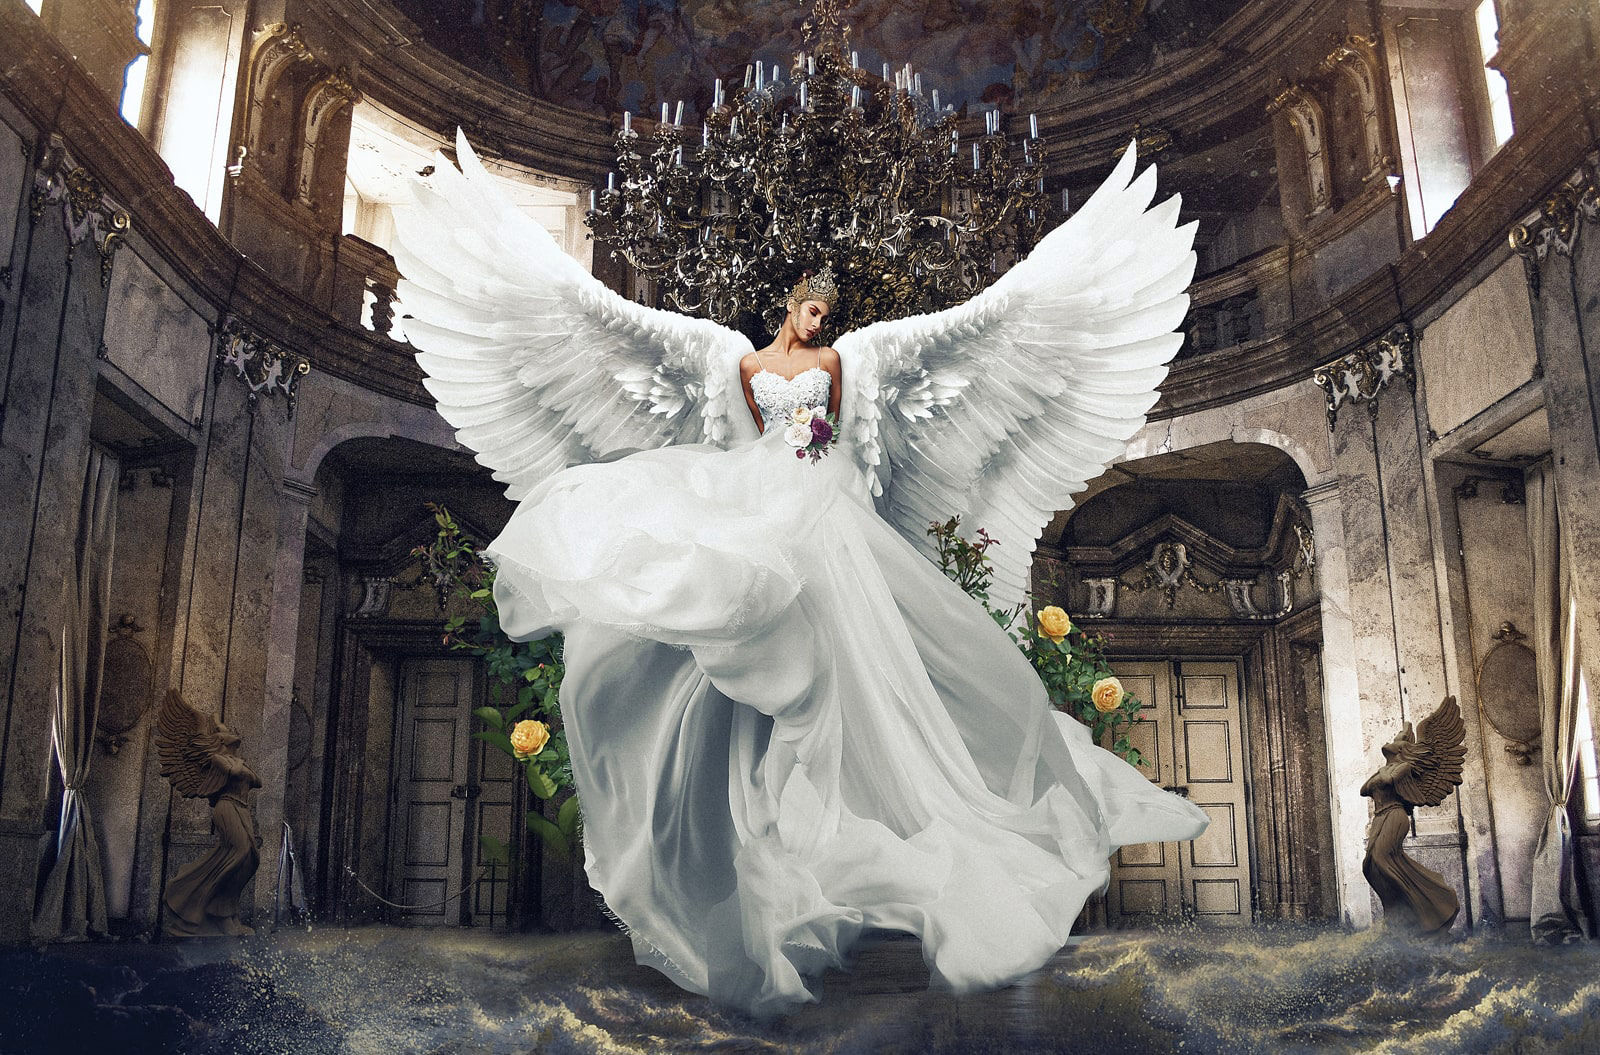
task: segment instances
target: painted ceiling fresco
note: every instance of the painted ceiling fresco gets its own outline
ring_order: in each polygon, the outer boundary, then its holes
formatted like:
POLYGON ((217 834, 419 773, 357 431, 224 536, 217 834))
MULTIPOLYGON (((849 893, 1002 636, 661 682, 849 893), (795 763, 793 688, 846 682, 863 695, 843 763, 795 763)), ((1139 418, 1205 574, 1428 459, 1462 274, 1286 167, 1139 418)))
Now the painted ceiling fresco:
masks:
MULTIPOLYGON (((564 106, 614 116, 625 110, 652 113, 661 100, 685 99, 687 113, 699 114, 709 103, 713 78, 738 81, 752 57, 787 68, 803 42, 801 24, 811 7, 809 0, 574 0, 540 3, 529 0, 391 0, 417 24, 426 42, 483 74, 564 106)), ((1243 5, 1243 0, 845 0, 840 6, 863 66, 871 71, 908 62, 924 74, 924 85, 959 107, 1029 108, 1074 86, 1142 73, 1163 55, 1198 43, 1243 5)))

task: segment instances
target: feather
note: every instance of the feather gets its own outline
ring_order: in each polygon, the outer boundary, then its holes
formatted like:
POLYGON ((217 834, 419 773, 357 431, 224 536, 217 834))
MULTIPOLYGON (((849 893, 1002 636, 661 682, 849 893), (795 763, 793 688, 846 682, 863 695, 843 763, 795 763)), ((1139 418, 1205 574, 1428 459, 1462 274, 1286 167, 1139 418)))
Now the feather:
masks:
POLYGON ((712 322, 636 305, 606 288, 559 248, 546 230, 515 207, 458 130, 456 167, 440 153, 432 177, 412 184, 413 202, 396 209, 395 261, 403 276, 396 288, 407 333, 440 413, 514 501, 523 498, 542 480, 566 465, 611 458, 627 451, 707 439, 721 441, 740 431, 723 376, 752 345, 742 335, 712 322))
POLYGON ((941 312, 869 326, 840 338, 835 346, 858 376, 843 411, 860 461, 873 478, 880 509, 907 540, 933 558, 927 523, 960 514, 968 531, 984 528, 1000 543, 989 552, 995 570, 991 601, 1002 608, 1024 601, 1035 542, 1050 519, 1125 449, 1126 442, 1141 427, 1184 337, 1175 331, 1189 309, 1186 289, 1193 276, 1195 223, 1177 225, 1181 203, 1176 196, 1151 207, 1157 182, 1153 165, 1135 177, 1135 150, 1131 144, 1112 173, 1080 209, 1040 241, 1032 253, 972 300, 941 312))

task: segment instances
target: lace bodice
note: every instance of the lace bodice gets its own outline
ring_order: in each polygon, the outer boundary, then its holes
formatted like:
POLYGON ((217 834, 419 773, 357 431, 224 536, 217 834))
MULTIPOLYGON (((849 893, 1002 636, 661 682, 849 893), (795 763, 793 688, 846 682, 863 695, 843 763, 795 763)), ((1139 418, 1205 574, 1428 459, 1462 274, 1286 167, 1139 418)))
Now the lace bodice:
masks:
POLYGON ((785 427, 794 409, 801 404, 811 406, 826 405, 830 394, 831 375, 819 365, 803 371, 790 380, 763 368, 752 376, 750 383, 752 394, 762 417, 764 431, 776 422, 779 427, 785 427))

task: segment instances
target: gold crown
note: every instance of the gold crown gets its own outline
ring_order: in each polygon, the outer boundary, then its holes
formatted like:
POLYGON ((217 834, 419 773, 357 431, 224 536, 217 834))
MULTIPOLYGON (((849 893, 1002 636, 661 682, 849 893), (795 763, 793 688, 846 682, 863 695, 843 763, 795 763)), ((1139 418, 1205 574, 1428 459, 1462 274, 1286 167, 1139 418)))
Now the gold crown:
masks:
POLYGON ((817 273, 803 276, 794 287, 789 298, 790 304, 799 305, 809 300, 821 301, 831 309, 835 307, 838 297, 838 288, 830 265, 825 264, 817 273))

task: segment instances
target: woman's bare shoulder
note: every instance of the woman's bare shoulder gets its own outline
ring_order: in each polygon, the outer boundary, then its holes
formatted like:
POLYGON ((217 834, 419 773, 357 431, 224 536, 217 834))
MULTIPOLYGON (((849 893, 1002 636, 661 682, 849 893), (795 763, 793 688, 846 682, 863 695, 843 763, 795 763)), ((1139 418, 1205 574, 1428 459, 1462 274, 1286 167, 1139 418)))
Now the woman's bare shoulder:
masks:
POLYGON ((840 364, 840 357, 836 350, 830 346, 824 346, 817 349, 820 365, 827 369, 836 370, 840 364))

